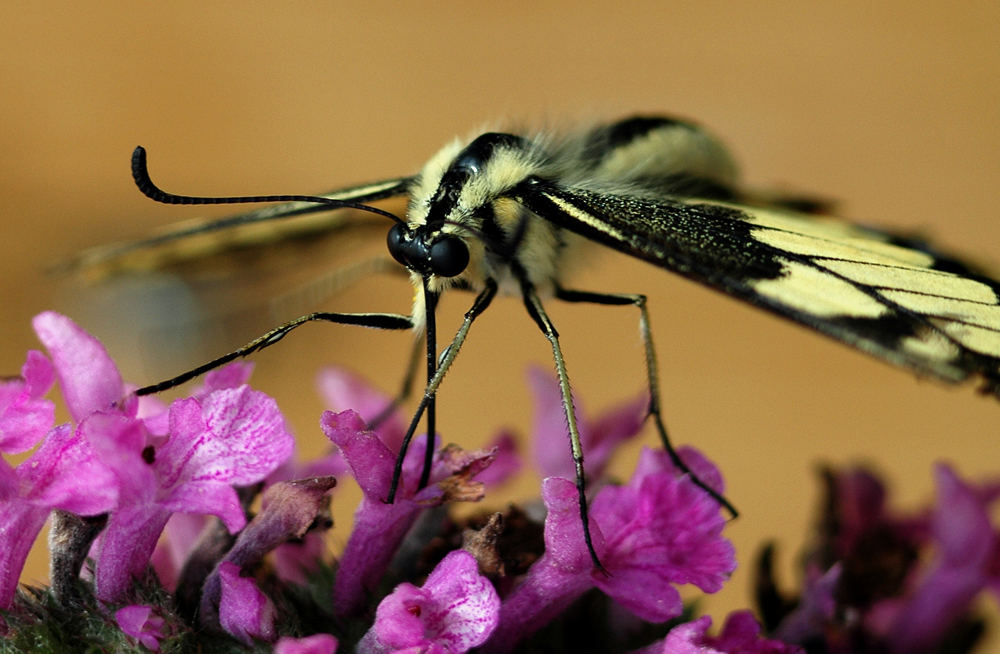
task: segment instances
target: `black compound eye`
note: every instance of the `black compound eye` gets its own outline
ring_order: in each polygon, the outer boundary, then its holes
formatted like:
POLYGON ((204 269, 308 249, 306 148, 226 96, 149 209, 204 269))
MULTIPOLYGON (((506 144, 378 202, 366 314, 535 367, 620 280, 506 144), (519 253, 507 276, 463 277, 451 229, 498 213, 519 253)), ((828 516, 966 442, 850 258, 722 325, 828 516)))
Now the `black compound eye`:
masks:
POLYGON ((405 255, 408 232, 407 227, 401 223, 396 223, 390 229, 387 235, 387 247, 392 257, 398 262, 407 266, 407 258, 405 255))
POLYGON ((447 235, 441 238, 431 245, 430 252, 431 267, 434 274, 444 277, 453 277, 462 273, 468 265, 470 257, 468 249, 464 242, 456 236, 447 235))

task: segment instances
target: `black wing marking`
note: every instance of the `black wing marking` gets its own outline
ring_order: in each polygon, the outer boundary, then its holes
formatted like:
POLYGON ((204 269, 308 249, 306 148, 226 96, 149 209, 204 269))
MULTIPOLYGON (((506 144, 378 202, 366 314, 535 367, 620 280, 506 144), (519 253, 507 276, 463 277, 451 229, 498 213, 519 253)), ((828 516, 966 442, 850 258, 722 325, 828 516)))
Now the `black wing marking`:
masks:
MULTIPOLYGON (((81 274, 92 279, 100 279, 117 273, 155 270, 172 264, 198 259, 233 250, 243 250, 288 239, 308 237, 336 231, 353 224, 350 211, 330 210, 327 206, 305 202, 292 202, 275 205, 215 220, 195 219, 170 226, 166 232, 135 242, 112 244, 86 250, 55 268, 55 272, 81 274)), ((410 192, 415 177, 401 177, 323 193, 321 197, 363 203, 401 196, 410 192)))
POLYGON ((511 194, 520 203, 548 221, 617 250, 645 260, 796 321, 895 364, 954 382, 981 374, 989 391, 1000 395, 1000 284, 949 258, 944 263, 926 247, 908 247, 905 240, 843 222, 779 210, 679 198, 647 198, 562 187, 541 182, 529 182, 511 194))

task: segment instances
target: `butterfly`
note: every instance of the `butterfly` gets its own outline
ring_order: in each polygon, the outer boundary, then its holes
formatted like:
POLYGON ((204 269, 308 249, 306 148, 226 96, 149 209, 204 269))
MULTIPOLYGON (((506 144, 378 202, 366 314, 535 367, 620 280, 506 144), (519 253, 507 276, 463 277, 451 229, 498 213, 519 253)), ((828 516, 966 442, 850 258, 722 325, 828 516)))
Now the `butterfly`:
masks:
MULTIPOLYGON (((306 239, 346 231, 353 222, 340 210, 353 208, 391 221, 387 236, 388 255, 408 273, 416 293, 411 314, 311 312, 277 327, 233 351, 168 380, 139 389, 138 394, 156 393, 275 343, 301 324, 320 321, 425 333, 427 383, 403 444, 388 501, 394 500, 404 453, 424 413, 433 435, 437 391, 475 321, 499 294, 517 296, 550 345, 561 390, 586 539, 595 565, 601 566, 590 542, 582 451, 559 334, 544 305, 548 300, 634 307, 638 311, 650 394, 649 414, 668 453, 680 470, 691 473, 674 450, 661 416, 657 364, 645 295, 596 292, 569 287, 567 270, 587 263, 585 243, 594 243, 648 262, 800 324, 901 367, 948 382, 978 379, 985 393, 1000 395, 1000 283, 972 264, 938 251, 921 239, 886 232, 821 215, 822 203, 745 189, 727 149, 707 131, 689 121, 657 116, 638 116, 558 134, 489 132, 448 144, 430 158, 417 174, 341 189, 318 196, 262 196, 205 198, 175 195, 161 190, 150 179, 142 147, 133 152, 133 175, 140 190, 156 201, 174 204, 282 203, 221 220, 191 223, 147 240, 84 252, 73 266, 93 270, 160 265, 166 261, 293 236, 306 239), (435 312, 440 295, 455 289, 475 295, 455 336, 439 353, 435 312), (370 203, 396 197, 408 198, 405 218, 370 203)), ((691 479, 735 515, 733 505, 693 474, 691 479)), ((426 484, 430 458, 420 481, 426 484)))

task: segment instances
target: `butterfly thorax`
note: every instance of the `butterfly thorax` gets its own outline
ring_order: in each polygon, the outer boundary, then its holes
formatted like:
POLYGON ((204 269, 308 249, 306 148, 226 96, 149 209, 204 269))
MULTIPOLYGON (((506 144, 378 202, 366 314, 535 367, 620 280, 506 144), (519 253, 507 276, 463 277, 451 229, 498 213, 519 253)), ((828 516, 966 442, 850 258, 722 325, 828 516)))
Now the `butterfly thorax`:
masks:
POLYGON ((601 126, 566 137, 539 135, 528 138, 510 133, 487 132, 463 144, 457 141, 440 150, 424 167, 414 184, 407 220, 411 240, 421 242, 420 252, 429 254, 435 243, 449 236, 461 239, 469 253, 468 266, 457 275, 434 275, 428 260, 400 261, 410 269, 418 285, 424 274, 431 273, 430 286, 438 292, 457 284, 479 291, 491 279, 506 293, 517 295, 525 281, 544 295, 570 270, 565 261, 586 240, 533 213, 517 200, 520 189, 585 180, 592 190, 660 194, 667 188, 706 189, 713 193, 733 187, 736 169, 724 147, 697 126, 671 119, 638 117, 609 126, 601 126))

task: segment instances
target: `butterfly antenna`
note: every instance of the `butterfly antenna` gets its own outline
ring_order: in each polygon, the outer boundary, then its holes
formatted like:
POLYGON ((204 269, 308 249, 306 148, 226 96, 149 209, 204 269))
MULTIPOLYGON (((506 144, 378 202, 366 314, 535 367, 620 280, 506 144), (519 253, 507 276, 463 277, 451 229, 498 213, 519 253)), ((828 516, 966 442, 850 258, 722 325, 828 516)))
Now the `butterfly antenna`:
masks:
POLYGON ((352 208, 386 217, 397 223, 404 224, 404 220, 389 212, 369 205, 319 196, 301 195, 272 195, 216 197, 202 197, 171 194, 161 189, 152 181, 148 171, 146 149, 138 145, 133 152, 131 165, 133 178, 140 191, 150 199, 165 204, 190 205, 229 204, 273 202, 307 202, 325 205, 331 208, 352 208))

